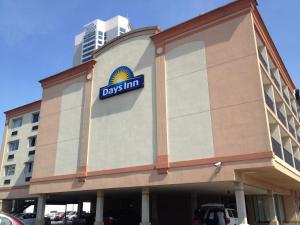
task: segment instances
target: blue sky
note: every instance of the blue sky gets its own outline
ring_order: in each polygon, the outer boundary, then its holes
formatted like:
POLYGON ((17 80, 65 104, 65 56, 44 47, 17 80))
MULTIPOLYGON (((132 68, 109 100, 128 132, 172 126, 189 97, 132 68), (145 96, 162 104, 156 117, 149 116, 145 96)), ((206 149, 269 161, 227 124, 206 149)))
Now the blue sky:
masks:
MULTIPOLYGON (((81 31, 83 25, 97 18, 105 20, 119 14, 124 16, 128 16, 134 28, 157 25, 164 29, 230 2, 230 0, 153 0, 149 1, 143 0, 63 0, 0 0, 0 71, 1 81, 0 88, 0 134, 2 134, 4 119, 3 111, 40 99, 42 92, 40 84, 36 81, 71 67, 74 36, 81 31)), ((258 0, 260 12, 283 59, 287 68, 299 88, 300 84, 300 66, 299 62, 300 42, 300 4, 299 0, 277 1, 258 0)))

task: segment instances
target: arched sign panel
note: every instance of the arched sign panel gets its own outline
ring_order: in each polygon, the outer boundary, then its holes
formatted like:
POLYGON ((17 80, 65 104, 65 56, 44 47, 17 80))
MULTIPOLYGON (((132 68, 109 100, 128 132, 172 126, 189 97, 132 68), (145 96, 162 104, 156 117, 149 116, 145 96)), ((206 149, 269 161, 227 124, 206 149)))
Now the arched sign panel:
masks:
POLYGON ((126 66, 121 66, 116 69, 113 72, 110 77, 109 81, 108 86, 107 86, 100 88, 99 98, 102 100, 116 95, 122 94, 126 92, 130 91, 144 87, 144 75, 141 75, 135 76, 130 68, 126 66))

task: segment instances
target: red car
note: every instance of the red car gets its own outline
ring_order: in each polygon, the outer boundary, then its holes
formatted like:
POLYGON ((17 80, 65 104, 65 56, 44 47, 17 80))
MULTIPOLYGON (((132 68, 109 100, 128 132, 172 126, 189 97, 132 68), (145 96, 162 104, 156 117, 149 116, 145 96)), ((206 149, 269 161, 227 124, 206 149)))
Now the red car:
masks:
POLYGON ((0 224, 3 225, 25 225, 22 221, 15 217, 9 214, 8 214, 1 212, 0 215, 0 224))

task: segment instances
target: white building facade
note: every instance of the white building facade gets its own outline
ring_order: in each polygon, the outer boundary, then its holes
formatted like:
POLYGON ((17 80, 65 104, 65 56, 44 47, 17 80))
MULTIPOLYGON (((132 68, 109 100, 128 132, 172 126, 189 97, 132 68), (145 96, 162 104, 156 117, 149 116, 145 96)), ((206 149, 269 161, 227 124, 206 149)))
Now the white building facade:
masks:
POLYGON ((124 17, 118 15, 108 20, 104 21, 97 19, 85 25, 84 26, 84 31, 76 36, 75 39, 74 53, 73 60, 73 66, 78 65, 92 59, 92 53, 97 49, 102 46, 107 42, 131 30, 130 24, 128 19, 124 17))

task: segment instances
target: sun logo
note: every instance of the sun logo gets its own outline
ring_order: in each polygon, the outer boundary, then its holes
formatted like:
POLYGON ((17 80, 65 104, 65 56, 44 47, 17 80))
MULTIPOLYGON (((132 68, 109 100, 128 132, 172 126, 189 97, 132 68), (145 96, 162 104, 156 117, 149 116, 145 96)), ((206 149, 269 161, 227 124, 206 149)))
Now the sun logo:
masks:
POLYGON ((111 75, 109 82, 109 85, 111 85, 126 81, 133 78, 134 77, 133 73, 130 68, 129 68, 125 66, 121 66, 116 69, 115 69, 111 75))

